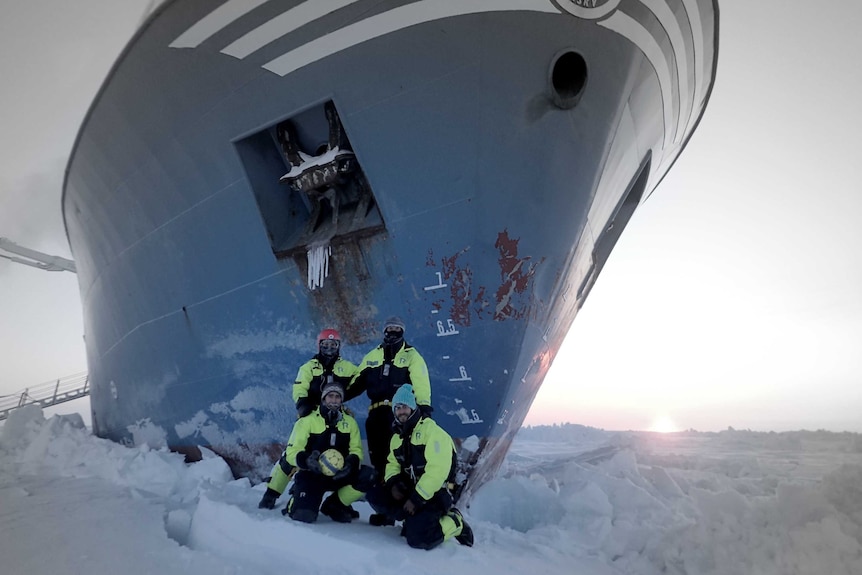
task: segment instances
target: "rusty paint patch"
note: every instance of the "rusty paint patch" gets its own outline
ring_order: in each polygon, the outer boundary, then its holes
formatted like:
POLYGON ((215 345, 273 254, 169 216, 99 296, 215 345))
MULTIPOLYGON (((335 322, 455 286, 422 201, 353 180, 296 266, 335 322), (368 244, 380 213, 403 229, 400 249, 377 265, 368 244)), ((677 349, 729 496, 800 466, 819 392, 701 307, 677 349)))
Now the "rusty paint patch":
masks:
MULTIPOLYGON (((473 286, 473 270, 458 261, 470 248, 465 248, 450 256, 440 258, 441 278, 449 286, 450 319, 455 325, 470 326, 473 313, 477 319, 483 319, 489 313, 493 313, 492 320, 523 319, 529 311, 530 295, 528 291, 537 267, 545 258, 530 264, 531 257, 518 257, 518 239, 510 238, 507 229, 498 234, 495 246, 499 251, 498 261, 500 268, 501 283, 494 293, 494 302, 488 297, 491 291, 487 286, 473 286)), ((426 256, 426 267, 437 267, 437 262, 431 249, 426 256)), ((444 299, 433 302, 434 309, 440 312, 447 301, 444 299)))
POLYGON ((457 269, 457 262, 458 258, 469 250, 469 248, 464 248, 450 257, 442 257, 443 278, 447 279, 451 279, 454 275, 457 269))
POLYGON ((450 319, 458 326, 469 326, 471 320, 469 307, 471 302, 472 280, 472 271, 466 266, 458 266, 458 258, 470 249, 464 248, 452 256, 442 258, 442 277, 449 283, 451 304, 450 313, 450 319))
POLYGON ((484 286, 479 286, 476 297, 474 301, 474 311, 478 318, 482 319, 485 314, 491 306, 491 303, 486 298, 486 292, 487 288, 484 286))
POLYGON ((457 325, 470 326, 470 311, 469 307, 471 300, 472 269, 465 268, 456 271, 451 279, 451 293, 452 299, 451 318, 457 325))
POLYGON ((500 254, 498 261, 500 267, 502 283, 495 293, 496 304, 494 315, 494 320, 501 321, 507 319, 520 319, 525 315, 528 306, 520 302, 521 298, 517 297, 524 294, 534 275, 537 267, 545 258, 534 264, 527 264, 533 258, 529 256, 518 258, 518 245, 519 239, 511 239, 506 229, 498 235, 495 245, 500 254))

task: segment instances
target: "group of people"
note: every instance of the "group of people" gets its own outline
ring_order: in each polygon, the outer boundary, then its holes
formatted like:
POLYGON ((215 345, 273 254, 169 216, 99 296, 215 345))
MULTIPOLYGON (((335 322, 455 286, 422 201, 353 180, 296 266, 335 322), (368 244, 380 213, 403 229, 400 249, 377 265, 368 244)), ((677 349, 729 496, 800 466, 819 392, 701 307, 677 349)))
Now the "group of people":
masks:
POLYGON ((402 533, 411 547, 430 549, 453 537, 462 545, 473 546, 473 532, 453 503, 452 494, 456 470, 456 452, 452 437, 432 420, 430 379, 425 361, 416 349, 404 340, 405 324, 399 317, 390 317, 383 324, 383 342, 369 352, 358 367, 341 357, 341 337, 335 329, 325 329, 318 335, 318 353, 299 369, 292 391, 298 417, 282 455, 274 467, 259 507, 272 509, 293 478, 290 497, 282 513, 298 521, 313 523, 320 512, 337 522, 350 522, 360 516, 351 505, 364 496, 375 512, 368 520, 374 526, 402 524, 402 533), (363 465, 363 452, 358 423, 343 403, 366 392, 371 403, 365 425, 370 465, 363 465), (325 468, 328 464, 323 454, 329 449, 336 449, 343 457, 343 466, 336 470, 325 468))

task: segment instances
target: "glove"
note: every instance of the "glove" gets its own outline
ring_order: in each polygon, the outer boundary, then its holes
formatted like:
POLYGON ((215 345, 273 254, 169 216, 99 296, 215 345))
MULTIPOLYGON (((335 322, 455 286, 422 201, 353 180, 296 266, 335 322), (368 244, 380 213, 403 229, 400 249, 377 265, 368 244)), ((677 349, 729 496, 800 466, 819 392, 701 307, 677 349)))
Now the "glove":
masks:
POLYGON ((322 472, 319 460, 320 455, 319 451, 315 450, 306 457, 305 467, 307 470, 317 474, 321 474, 322 472))
POLYGON ((333 475, 334 481, 339 481, 343 480, 352 474, 359 466, 359 458, 355 454, 351 454, 346 458, 345 463, 341 470, 340 470, 333 475))
POLYGON ((409 515, 413 515, 421 509, 426 503, 424 499, 423 499, 415 490, 405 502, 403 506, 403 510, 409 515))
POLYGON ((422 415, 426 417, 431 417, 431 415, 433 411, 433 407, 430 405, 419 404, 417 407, 422 415))

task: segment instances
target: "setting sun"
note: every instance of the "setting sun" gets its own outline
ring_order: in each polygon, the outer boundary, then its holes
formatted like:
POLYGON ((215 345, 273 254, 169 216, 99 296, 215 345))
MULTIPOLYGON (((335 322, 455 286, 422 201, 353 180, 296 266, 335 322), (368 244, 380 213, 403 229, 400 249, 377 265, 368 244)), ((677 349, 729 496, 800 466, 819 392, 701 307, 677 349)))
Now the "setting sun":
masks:
POLYGON ((678 429, 671 419, 666 416, 661 416, 656 418, 652 425, 648 430, 651 431, 661 433, 670 433, 678 431, 678 429))

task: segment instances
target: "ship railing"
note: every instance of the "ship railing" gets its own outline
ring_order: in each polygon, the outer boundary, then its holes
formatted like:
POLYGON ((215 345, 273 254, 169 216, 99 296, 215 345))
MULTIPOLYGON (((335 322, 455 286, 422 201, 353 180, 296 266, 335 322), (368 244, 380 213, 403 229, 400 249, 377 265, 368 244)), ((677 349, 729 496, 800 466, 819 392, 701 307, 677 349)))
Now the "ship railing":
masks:
POLYGON ((44 408, 63 403, 88 396, 90 392, 88 372, 82 372, 32 386, 16 393, 5 395, 0 395, 0 421, 7 419, 10 413, 16 409, 28 405, 37 405, 44 408))

